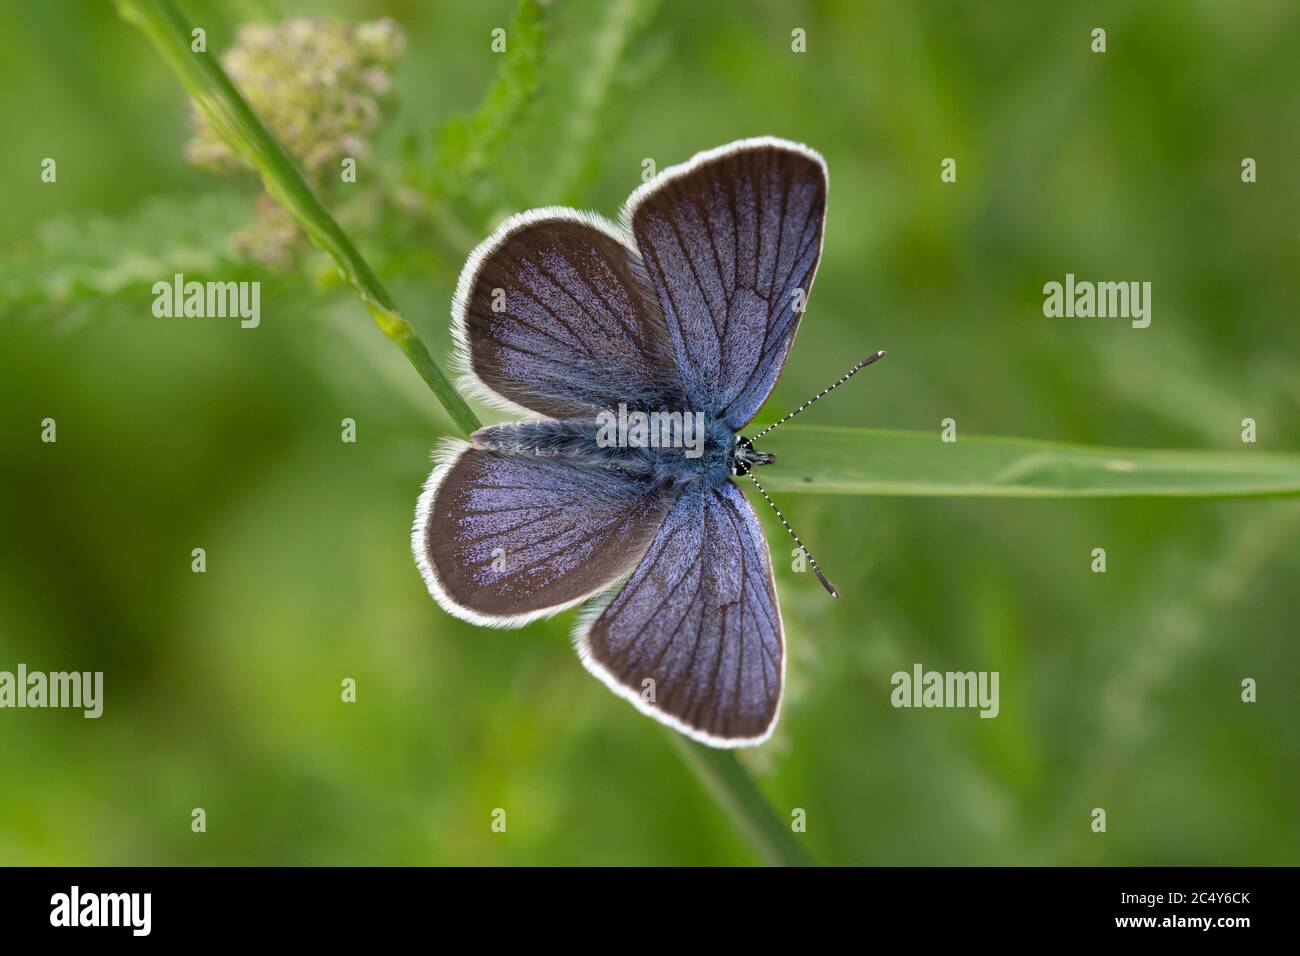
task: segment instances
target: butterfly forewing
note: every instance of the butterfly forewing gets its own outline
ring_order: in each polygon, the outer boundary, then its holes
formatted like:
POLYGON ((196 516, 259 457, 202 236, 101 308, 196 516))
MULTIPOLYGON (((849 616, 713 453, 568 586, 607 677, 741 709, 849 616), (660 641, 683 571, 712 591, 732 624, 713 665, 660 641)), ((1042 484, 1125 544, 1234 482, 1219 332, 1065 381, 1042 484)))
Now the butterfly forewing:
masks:
POLYGON ((624 215, 656 289, 677 363, 694 406, 718 414, 736 431, 753 419, 778 378, 805 307, 820 256, 827 187, 825 161, 809 148, 776 139, 747 140, 701 154, 641 188, 631 197, 624 215))
POLYGON ((472 254, 460 280, 454 308, 455 325, 462 349, 460 363, 475 385, 484 387, 489 398, 505 399, 508 404, 556 418, 578 416, 624 401, 646 405, 680 403, 683 390, 671 353, 656 298, 649 289, 643 264, 618 227, 593 215, 561 209, 543 209, 511 218, 472 254))

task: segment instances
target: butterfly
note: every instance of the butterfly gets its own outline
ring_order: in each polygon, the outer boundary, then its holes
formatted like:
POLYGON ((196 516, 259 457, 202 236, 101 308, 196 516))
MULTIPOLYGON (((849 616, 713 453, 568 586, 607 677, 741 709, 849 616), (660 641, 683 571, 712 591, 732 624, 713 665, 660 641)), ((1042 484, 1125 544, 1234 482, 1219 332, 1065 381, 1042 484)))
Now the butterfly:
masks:
MULTIPOLYGON (((480 428, 467 442, 444 442, 419 500, 412 535, 414 557, 432 596, 449 614, 485 626, 515 627, 587 601, 573 636, 579 657, 589 671, 644 713, 705 744, 723 748, 756 745, 770 737, 779 715, 786 672, 783 626, 768 549, 756 512, 733 478, 746 476, 775 509, 751 470, 775 460, 741 435, 773 389, 794 339, 820 259, 828 181, 824 158, 802 144, 766 137, 733 142, 666 170, 631 193, 619 225, 592 213, 551 206, 512 216, 472 252, 460 276, 452 307, 457 363, 467 392, 528 419, 480 428)), ((830 593, 836 593, 782 516, 783 523, 830 593)), ((884 353, 876 353, 812 400, 816 400, 884 353)))

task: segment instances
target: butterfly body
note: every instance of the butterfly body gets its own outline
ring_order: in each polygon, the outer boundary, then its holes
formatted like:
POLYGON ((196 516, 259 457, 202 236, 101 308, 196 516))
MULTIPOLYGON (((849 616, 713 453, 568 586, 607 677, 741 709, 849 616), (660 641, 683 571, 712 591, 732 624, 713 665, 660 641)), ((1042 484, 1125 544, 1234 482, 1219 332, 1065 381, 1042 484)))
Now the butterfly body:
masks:
MULTIPOLYGON (((593 419, 535 420, 500 424, 480 429, 470 437, 473 447, 498 454, 540 457, 561 457, 579 467, 612 471, 635 480, 644 480, 666 494, 675 494, 698 482, 714 488, 734 475, 747 473, 753 464, 767 464, 774 460, 773 456, 755 452, 749 442, 733 432, 718 418, 702 416, 702 432, 698 455, 690 455, 690 449, 671 441, 650 444, 648 438, 634 444, 601 443, 600 438, 603 422, 593 419)), ((670 429, 654 437, 672 438, 670 429)))
POLYGON ((580 659, 595 676, 646 714, 712 747, 748 746, 767 740, 779 715, 785 672, 784 634, 767 544, 753 508, 732 479, 774 460, 740 435, 775 386, 799 325, 820 255, 827 183, 825 161, 806 146, 768 137, 731 143, 670 168, 631 194, 619 225, 592 214, 554 206, 509 218, 470 255, 456 290, 452 319, 466 389, 527 419, 479 429, 470 441, 444 444, 418 504, 411 545, 432 597, 449 613, 484 626, 514 626, 587 602, 573 637, 580 659))

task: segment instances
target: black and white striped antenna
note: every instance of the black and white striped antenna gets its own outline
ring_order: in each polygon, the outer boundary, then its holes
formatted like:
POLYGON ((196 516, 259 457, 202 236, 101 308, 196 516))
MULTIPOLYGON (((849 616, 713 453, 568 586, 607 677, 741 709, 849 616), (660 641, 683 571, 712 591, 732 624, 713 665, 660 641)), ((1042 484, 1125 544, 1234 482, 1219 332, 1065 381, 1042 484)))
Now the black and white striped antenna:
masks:
POLYGON ((823 389, 811 398, 786 415, 751 438, 750 442, 755 442, 773 430, 796 416, 838 387, 846 382, 862 369, 874 363, 886 354, 884 350, 880 350, 856 364, 835 382, 823 389))
MULTIPOLYGON (((846 382, 862 369, 872 364, 885 355, 885 350, 880 350, 856 364, 836 381, 822 390, 792 411, 748 440, 751 448, 753 443, 776 428, 792 419, 835 389, 846 382)), ((815 559, 788 522, 769 494, 750 470, 744 473, 756 487, 764 499, 777 516, 782 525, 811 565, 817 578, 832 597, 839 598, 839 592, 824 575, 815 559)))
POLYGON ((762 496, 775 513, 783 526, 807 559, 819 580, 831 596, 835 598, 839 598, 839 592, 824 575, 815 559, 789 524, 782 513, 766 490, 758 481, 750 471, 746 476, 757 488, 762 496))

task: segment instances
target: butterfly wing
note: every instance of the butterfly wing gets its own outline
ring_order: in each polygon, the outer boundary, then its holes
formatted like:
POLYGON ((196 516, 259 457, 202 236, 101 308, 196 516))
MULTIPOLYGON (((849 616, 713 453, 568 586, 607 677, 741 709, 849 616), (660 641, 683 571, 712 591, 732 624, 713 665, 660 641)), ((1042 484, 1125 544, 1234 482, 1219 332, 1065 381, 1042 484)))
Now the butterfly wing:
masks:
POLYGON ((555 207, 530 211, 508 219, 472 253, 460 277, 453 305, 453 330, 459 345, 457 358, 467 389, 500 406, 559 418, 589 416, 593 408, 611 407, 622 401, 645 407, 680 407, 684 394, 656 298, 650 287, 640 257, 621 228, 593 214, 555 207))
POLYGON ((743 140, 699 154, 686 163, 669 169, 631 195, 624 215, 657 293, 675 356, 692 407, 719 414, 736 431, 752 420, 774 386, 792 343, 820 259, 828 175, 823 157, 806 146, 772 138, 743 140))
POLYGON ((414 556, 431 594, 447 612, 480 625, 518 626, 586 599, 632 571, 650 543, 670 505, 649 486, 620 475, 583 468, 563 458, 504 455, 455 442, 445 447, 420 499, 412 535, 414 556))
POLYGON ((714 746, 732 747, 759 744, 769 736, 779 713, 784 676, 784 651, 782 625, 766 543, 755 513, 739 489, 729 481, 716 489, 693 485, 678 500, 626 584, 592 620, 580 624, 575 643, 585 665, 608 686, 649 715, 698 740, 714 746))

